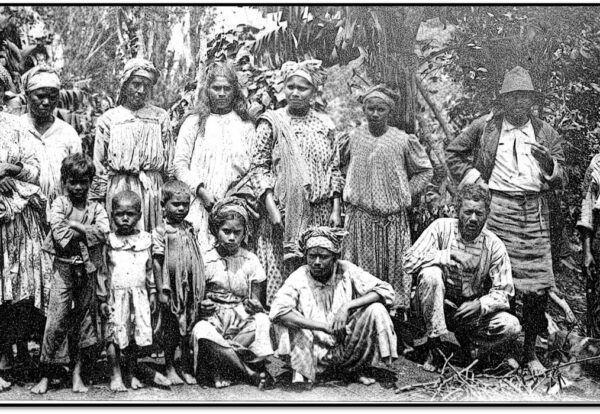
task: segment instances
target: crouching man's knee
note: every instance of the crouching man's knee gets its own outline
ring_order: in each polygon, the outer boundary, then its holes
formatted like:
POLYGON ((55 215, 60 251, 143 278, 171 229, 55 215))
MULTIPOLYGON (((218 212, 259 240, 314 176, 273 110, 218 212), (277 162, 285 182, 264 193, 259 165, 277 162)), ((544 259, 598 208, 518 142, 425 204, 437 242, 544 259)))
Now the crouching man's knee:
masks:
POLYGON ((422 269, 419 274, 419 287, 434 288, 444 285, 443 276, 443 272, 441 268, 437 266, 431 266, 422 269))
POLYGON ((519 336, 521 332, 522 328, 520 324, 518 319, 513 315, 507 312, 502 312, 495 316, 503 337, 504 336, 507 339, 513 339, 519 336))

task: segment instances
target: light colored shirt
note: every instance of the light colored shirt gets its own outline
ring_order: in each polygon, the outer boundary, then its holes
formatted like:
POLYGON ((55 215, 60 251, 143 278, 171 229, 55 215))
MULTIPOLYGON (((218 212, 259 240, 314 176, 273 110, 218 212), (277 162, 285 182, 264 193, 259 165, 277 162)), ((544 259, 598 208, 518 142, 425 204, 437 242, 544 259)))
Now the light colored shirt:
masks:
POLYGON ((152 242, 151 235, 143 230, 136 234, 123 236, 112 233, 108 235, 108 244, 106 256, 107 265, 110 278, 110 289, 117 289, 140 288, 148 289, 148 293, 156 293, 156 287, 152 264, 151 248, 152 242))
POLYGON ((251 283, 259 283, 266 280, 266 274, 256 255, 241 247, 236 254, 231 256, 222 257, 214 247, 204 255, 206 286, 206 297, 220 303, 240 303, 246 298, 250 297, 250 289, 251 283))
POLYGON ((390 284, 379 279, 348 261, 338 260, 335 268, 333 277, 326 283, 322 283, 314 279, 311 275, 307 265, 302 266, 289 276, 282 287, 277 293, 270 309, 270 317, 274 322, 280 317, 292 311, 296 311, 308 319, 330 324, 339 308, 352 300, 371 292, 379 293, 384 304, 389 306, 393 304, 395 293, 390 284))
POLYGON ((481 314, 485 315, 496 311, 509 309, 509 298, 514 295, 514 287, 509 257, 502 241, 485 227, 474 241, 466 241, 461 237, 458 224, 458 219, 450 218, 442 218, 433 222, 421 235, 411 248, 405 253, 403 264, 405 272, 409 274, 418 273, 421 269, 432 266, 440 266, 445 272, 447 293, 454 294, 469 298, 478 297, 481 304, 481 314), (451 254, 453 250, 467 253, 471 258, 466 268, 459 272, 448 269, 451 262, 451 254))
POLYGON ((31 141, 36 157, 39 161, 40 170, 39 177, 39 183, 42 193, 48 198, 47 211, 49 216, 51 203, 58 196, 62 194, 62 188, 60 176, 60 170, 63 159, 68 156, 82 151, 81 140, 74 128, 65 122, 55 117, 54 122, 47 131, 42 134, 39 133, 35 127, 33 119, 29 113, 24 114, 19 117, 27 134, 32 138, 31 141))
POLYGON ((543 181, 545 176, 541 170, 538 162, 532 154, 532 143, 536 142, 534 130, 531 121, 520 127, 514 126, 504 119, 497 149, 495 164, 489 182, 489 189, 504 192, 538 192, 541 190, 543 181))

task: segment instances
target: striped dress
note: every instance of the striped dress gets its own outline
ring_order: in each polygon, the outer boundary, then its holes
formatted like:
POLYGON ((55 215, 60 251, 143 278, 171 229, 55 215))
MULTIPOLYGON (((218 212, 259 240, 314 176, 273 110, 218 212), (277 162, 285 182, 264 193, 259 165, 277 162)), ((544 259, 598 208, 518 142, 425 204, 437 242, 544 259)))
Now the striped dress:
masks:
POLYGON ((94 164, 96 168, 96 175, 90 190, 90 197, 104 200, 109 217, 111 216, 112 198, 118 192, 128 189, 139 194, 142 201, 142 217, 138 224, 138 229, 150 232, 162 221, 162 210, 160 202, 162 184, 170 174, 172 159, 173 143, 169 121, 168 113, 160 108, 147 104, 136 112, 122 106, 108 110, 97 120, 94 150, 94 164))

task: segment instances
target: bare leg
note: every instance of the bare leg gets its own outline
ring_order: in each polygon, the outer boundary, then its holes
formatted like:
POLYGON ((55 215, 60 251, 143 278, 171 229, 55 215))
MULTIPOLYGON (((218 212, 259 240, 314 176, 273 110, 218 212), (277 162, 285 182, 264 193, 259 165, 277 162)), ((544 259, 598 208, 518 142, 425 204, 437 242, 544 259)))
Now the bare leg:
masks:
POLYGON ((85 385, 81 377, 81 372, 83 363, 82 362, 82 358, 80 353, 78 353, 76 362, 73 370, 72 377, 72 391, 76 393, 87 393, 88 389, 85 385))
POLYGON ((533 376, 539 376, 545 373, 546 369, 543 365, 539 360, 537 356, 535 348, 537 336, 537 334, 533 334, 530 332, 525 332, 524 347, 524 355, 526 364, 530 371, 533 376))
POLYGON ((42 377, 42 379, 33 387, 29 390, 34 394, 44 394, 47 392, 48 388, 49 381, 49 377, 42 377))
POLYGON ((193 359, 190 354, 191 350, 189 344, 189 335, 183 338, 181 345, 182 354, 181 358, 182 372, 183 379, 188 385, 192 385, 198 383, 194 377, 191 373, 193 372, 192 366, 193 362, 192 363, 193 359))
POLYGON ((108 344, 107 351, 107 358, 112 371, 111 374, 110 386, 110 390, 114 392, 126 392, 127 390, 123 382, 120 364, 120 349, 112 342, 108 344))
POLYGON ((185 383, 178 374, 175 365, 174 356, 175 358, 175 352, 177 345, 177 338, 169 337, 166 341, 164 352, 165 356, 166 377, 170 381, 172 385, 182 385, 185 383))
POLYGON ((200 353, 204 352, 208 360, 212 362, 211 367, 212 374, 217 388, 221 388, 231 385, 231 379, 237 379, 259 386, 264 378, 259 372, 253 370, 247 365, 243 363, 233 349, 220 346, 208 340, 199 340, 200 353), (221 373, 226 372, 231 373, 230 378, 225 378, 221 373))
POLYGON ((0 392, 8 390, 11 386, 12 385, 10 382, 6 381, 1 377, 0 378, 0 392))
POLYGON ((152 382, 160 386, 164 387, 168 387, 172 385, 170 381, 162 374, 156 371, 145 364, 138 362, 136 369, 136 376, 148 383, 152 382))
POLYGON ((134 345, 130 345, 127 350, 127 354, 128 378, 130 383, 133 390, 137 390, 145 387, 143 384, 137 377, 138 366, 137 365, 137 349, 134 345))

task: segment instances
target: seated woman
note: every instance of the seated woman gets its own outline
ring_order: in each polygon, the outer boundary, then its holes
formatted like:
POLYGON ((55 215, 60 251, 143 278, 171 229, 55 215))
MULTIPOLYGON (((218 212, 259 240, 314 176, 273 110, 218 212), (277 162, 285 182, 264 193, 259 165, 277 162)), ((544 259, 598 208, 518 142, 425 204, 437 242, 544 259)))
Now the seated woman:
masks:
POLYGON ((206 299, 201 302, 200 312, 203 319, 197 323, 192 332, 192 339, 194 346, 194 362, 197 377, 213 379, 217 388, 229 386, 233 380, 248 382, 263 387, 266 383, 267 375, 264 369, 264 359, 273 353, 270 340, 270 322, 258 298, 261 296, 266 275, 256 255, 240 246, 246 237, 249 218, 243 201, 236 198, 227 198, 215 204, 209 217, 209 228, 216 240, 215 246, 204 255, 206 283, 206 299))
POLYGON ((394 304, 395 294, 389 283, 381 281, 350 262, 339 260, 342 239, 346 232, 340 229, 325 227, 317 227, 305 231, 300 238, 300 247, 308 263, 292 273, 278 292, 271 306, 270 317, 273 322, 278 340, 277 355, 290 356, 294 382, 314 382, 317 373, 344 374, 367 386, 376 381, 366 375, 366 370, 381 360, 388 364, 397 357, 397 341, 392 322, 386 308, 394 304))

